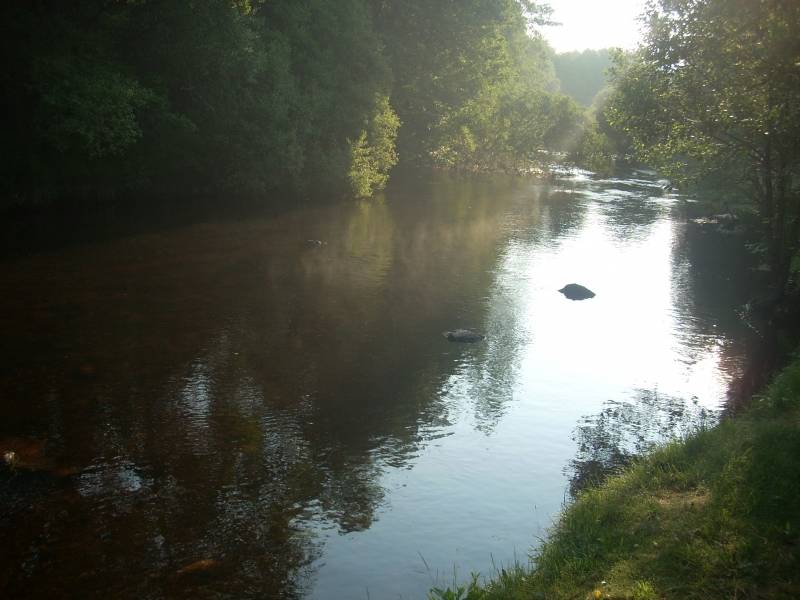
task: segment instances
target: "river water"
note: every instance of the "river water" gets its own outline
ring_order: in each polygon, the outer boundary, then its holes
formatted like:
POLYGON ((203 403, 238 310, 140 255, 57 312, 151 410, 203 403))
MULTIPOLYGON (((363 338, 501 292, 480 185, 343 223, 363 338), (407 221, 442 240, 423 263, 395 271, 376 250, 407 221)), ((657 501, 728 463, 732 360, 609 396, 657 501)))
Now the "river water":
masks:
POLYGON ((0 446, 20 456, 19 469, 0 472, 0 587, 6 597, 157 598, 421 598, 428 589, 527 558, 573 491, 611 463, 709 422, 725 401, 727 388, 744 366, 747 330, 736 315, 755 279, 740 239, 687 221, 686 198, 662 192, 646 175, 604 180, 579 171, 566 171, 551 184, 501 177, 467 180, 432 174, 395 182, 385 195, 374 200, 298 210, 275 217, 203 223, 81 245, 0 263, 2 346, 0 353, 0 446), (581 302, 568 301, 556 290, 573 281, 591 288, 597 297, 581 302), (441 332, 465 327, 486 333, 478 344, 450 343, 441 332))

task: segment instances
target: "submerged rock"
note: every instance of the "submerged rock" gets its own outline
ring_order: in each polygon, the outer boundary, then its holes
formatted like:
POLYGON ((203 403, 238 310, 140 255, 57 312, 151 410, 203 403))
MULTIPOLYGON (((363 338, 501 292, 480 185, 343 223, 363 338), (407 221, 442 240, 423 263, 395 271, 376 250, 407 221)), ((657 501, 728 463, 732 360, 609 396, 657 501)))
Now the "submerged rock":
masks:
POLYGON ((211 570, 216 569, 219 565, 218 561, 212 558, 206 558, 191 563, 179 569, 176 573, 178 576, 195 575, 208 572, 211 570))
POLYGON ((451 342, 474 343, 484 340, 485 336, 473 330, 467 329, 458 329, 456 330, 443 332, 443 336, 451 342))
POLYGON ((46 453, 46 440, 20 437, 0 438, 0 452, 2 456, 0 463, 0 471, 5 470, 18 474, 45 474, 60 479, 69 477, 80 472, 77 468, 59 464, 46 453))
POLYGON ((50 470, 54 465, 45 455, 45 441, 30 438, 14 437, 9 438, 0 439, 0 450, 3 456, 2 463, 8 468, 13 470, 44 471, 50 470))
POLYGON ((581 285, 573 283, 568 284, 558 291, 563 294, 567 298, 571 300, 583 300, 595 297, 595 293, 581 285))
POLYGON ((10 468, 15 468, 18 462, 18 460, 16 452, 12 450, 8 450, 3 453, 3 462, 10 468))

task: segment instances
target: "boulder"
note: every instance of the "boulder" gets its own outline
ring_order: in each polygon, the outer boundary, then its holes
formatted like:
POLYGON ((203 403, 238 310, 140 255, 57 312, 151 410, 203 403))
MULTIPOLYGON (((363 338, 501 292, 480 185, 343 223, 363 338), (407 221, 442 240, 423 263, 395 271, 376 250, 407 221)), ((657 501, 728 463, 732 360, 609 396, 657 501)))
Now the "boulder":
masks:
POLYGON ((583 300, 595 297, 595 293, 582 285, 571 283, 558 290, 561 293, 567 298, 571 300, 583 300))

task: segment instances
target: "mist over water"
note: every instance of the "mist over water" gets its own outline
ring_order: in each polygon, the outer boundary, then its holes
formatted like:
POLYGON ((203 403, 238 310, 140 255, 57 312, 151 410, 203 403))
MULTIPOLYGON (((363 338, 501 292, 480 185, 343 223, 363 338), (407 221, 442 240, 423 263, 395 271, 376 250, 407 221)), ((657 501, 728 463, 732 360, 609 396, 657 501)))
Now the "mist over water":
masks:
POLYGON ((252 597, 373 598, 423 597, 429 588, 526 557, 550 525, 573 488, 653 445, 711 422, 745 361, 746 329, 735 312, 746 301, 753 279, 741 241, 686 222, 681 196, 665 194, 648 178, 600 179, 571 170, 550 186, 515 178, 456 179, 441 175, 396 181, 382 198, 294 212, 277 217, 192 225, 2 263, 0 317, 5 342, 0 350, 0 394, 6 399, 0 438, 44 442, 36 470, 1 475, 0 582, 14 597, 52 597, 74 589, 83 597, 252 597), (487 336, 478 344, 451 344, 441 332, 472 327, 487 336), (596 298, 569 302, 556 290, 573 281, 594 290, 596 298), (204 569, 185 568, 206 559, 204 569))

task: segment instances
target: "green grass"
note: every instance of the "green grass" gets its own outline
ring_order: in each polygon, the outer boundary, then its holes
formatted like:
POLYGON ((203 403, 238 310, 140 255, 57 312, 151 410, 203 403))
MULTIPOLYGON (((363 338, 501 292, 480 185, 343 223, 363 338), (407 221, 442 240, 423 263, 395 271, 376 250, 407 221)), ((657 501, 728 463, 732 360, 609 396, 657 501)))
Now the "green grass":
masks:
POLYGON ((596 598, 646 600, 657 599, 800 598, 800 357, 784 370, 744 414, 701 432, 687 440, 661 448, 597 488, 586 490, 567 508, 545 542, 531 559, 531 565, 503 570, 490 581, 475 580, 461 588, 434 589, 429 596, 435 599, 579 599, 596 598))

